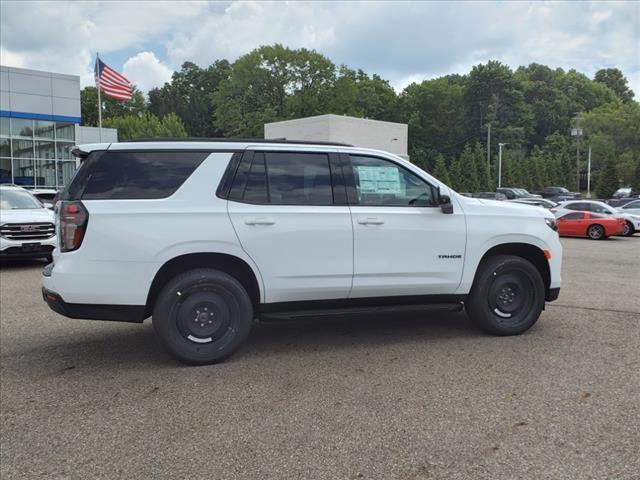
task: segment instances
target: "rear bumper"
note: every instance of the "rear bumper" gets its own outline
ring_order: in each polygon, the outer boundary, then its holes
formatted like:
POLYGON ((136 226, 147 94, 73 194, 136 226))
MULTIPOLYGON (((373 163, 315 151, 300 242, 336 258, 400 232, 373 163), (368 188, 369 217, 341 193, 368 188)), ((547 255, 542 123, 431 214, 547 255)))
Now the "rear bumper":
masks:
POLYGON ((64 301, 60 295, 43 287, 42 292, 43 298, 50 308, 57 313, 70 318, 79 319, 104 320, 127 322, 142 323, 145 317, 145 306, 115 305, 79 304, 68 303, 64 301))

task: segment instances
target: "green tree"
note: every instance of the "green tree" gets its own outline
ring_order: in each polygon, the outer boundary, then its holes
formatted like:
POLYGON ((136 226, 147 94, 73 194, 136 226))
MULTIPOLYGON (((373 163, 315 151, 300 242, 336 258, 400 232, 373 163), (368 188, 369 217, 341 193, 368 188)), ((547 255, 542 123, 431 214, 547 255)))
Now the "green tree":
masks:
POLYGON ((594 81, 605 85, 611 89, 623 102, 628 103, 634 100, 634 92, 628 87, 628 81, 622 72, 622 71, 616 68, 599 69, 595 74, 594 81))
POLYGON ((183 123, 175 114, 171 113, 167 114, 161 119, 152 114, 147 113, 143 115, 132 115, 110 118, 103 122, 105 127, 118 128, 118 137, 120 141, 124 141, 145 138, 164 138, 168 137, 173 138, 186 137, 187 133, 183 123))
POLYGON ((479 190, 479 186, 477 170, 477 165, 473 150, 469 144, 467 144, 459 158, 460 170, 462 176, 461 181, 464 191, 471 192, 475 192, 479 190))
MULTIPOLYGON (((146 102, 143 93, 134 86, 133 89, 133 98, 129 101, 120 100, 110 97, 103 93, 101 95, 101 99, 103 106, 102 118, 104 123, 106 119, 128 115, 136 115, 145 113, 147 108, 146 102)), ((96 86, 87 86, 81 90, 80 97, 82 124, 86 126, 98 126, 98 95, 96 86)))
POLYGON ((174 72, 171 80, 162 87, 153 89, 149 93, 149 111, 160 118, 170 113, 175 113, 182 121, 189 136, 196 137, 214 137, 221 136, 222 132, 215 128, 211 120, 214 114, 214 106, 211 99, 211 94, 216 91, 221 81, 227 79, 230 73, 230 63, 226 60, 218 60, 207 68, 201 68, 191 62, 185 62, 179 71, 174 72))
POLYGON ((262 137, 263 132, 263 124, 273 121, 310 116, 323 112, 330 100, 332 89, 335 82, 335 65, 327 58, 316 52, 305 49, 293 50, 277 44, 273 46, 261 47, 239 58, 232 66, 228 77, 221 81, 217 89, 212 95, 214 110, 213 122, 215 127, 228 136, 262 137))
POLYGON ((602 167, 600 170, 596 189, 597 195, 601 198, 610 198, 615 191, 619 188, 619 185, 614 158, 613 154, 609 153, 604 157, 602 167))
POLYGON ((432 174, 436 178, 447 185, 451 185, 451 182, 447 168, 444 156, 442 154, 438 155, 435 163, 435 167, 432 174))

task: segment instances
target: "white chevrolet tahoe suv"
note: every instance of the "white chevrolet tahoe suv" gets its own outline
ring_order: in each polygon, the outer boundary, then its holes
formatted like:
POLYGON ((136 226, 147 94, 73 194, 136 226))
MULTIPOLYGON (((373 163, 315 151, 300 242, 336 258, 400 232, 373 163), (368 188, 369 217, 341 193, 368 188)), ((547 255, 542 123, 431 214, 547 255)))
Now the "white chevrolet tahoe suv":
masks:
POLYGON ((203 364, 221 361, 245 342, 255 318, 271 316, 293 317, 405 306, 434 311, 465 311, 479 327, 498 336, 523 333, 536 322, 547 301, 554 301, 559 294, 562 251, 552 214, 532 206, 463 197, 411 163, 387 152, 333 144, 275 141, 226 141, 164 141, 84 145, 74 151, 83 160, 75 178, 62 194, 55 212, 60 242, 53 255, 55 261, 43 270, 43 297, 53 310, 69 317, 140 322, 152 315, 155 332, 169 352, 186 363, 203 364))

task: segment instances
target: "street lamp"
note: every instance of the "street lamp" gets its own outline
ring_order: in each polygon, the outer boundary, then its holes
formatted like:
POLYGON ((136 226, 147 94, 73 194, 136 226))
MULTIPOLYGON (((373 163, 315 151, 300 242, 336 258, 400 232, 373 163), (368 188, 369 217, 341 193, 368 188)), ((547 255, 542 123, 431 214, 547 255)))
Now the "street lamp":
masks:
POLYGON ((498 188, 502 187, 501 186, 501 179, 502 151, 502 147, 508 145, 508 143, 499 143, 499 154, 498 173, 498 188))
MULTIPOLYGON (((583 136, 583 130, 580 128, 573 128, 571 131, 571 136, 576 136, 576 163, 577 185, 577 191, 580 192, 580 137, 583 136)), ((575 117, 578 119, 579 121, 579 117, 575 117)))

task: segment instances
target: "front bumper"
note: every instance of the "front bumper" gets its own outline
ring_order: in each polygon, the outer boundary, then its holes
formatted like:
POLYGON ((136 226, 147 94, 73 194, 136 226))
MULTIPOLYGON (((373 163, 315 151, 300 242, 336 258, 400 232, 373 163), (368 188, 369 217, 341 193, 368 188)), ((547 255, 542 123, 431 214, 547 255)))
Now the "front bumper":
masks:
MULTIPOLYGON (((138 323, 142 323, 145 317, 145 306, 115 305, 75 304, 65 302, 60 295, 43 287, 42 292, 43 298, 48 305, 53 311, 69 318, 78 319, 105 320, 138 323)), ((47 269, 49 269, 49 275, 52 264, 46 265, 44 273, 46 277, 47 269)))
POLYGON ((56 245, 56 236, 48 239, 37 241, 18 241, 0 238, 0 258, 41 258, 51 255, 56 245))

